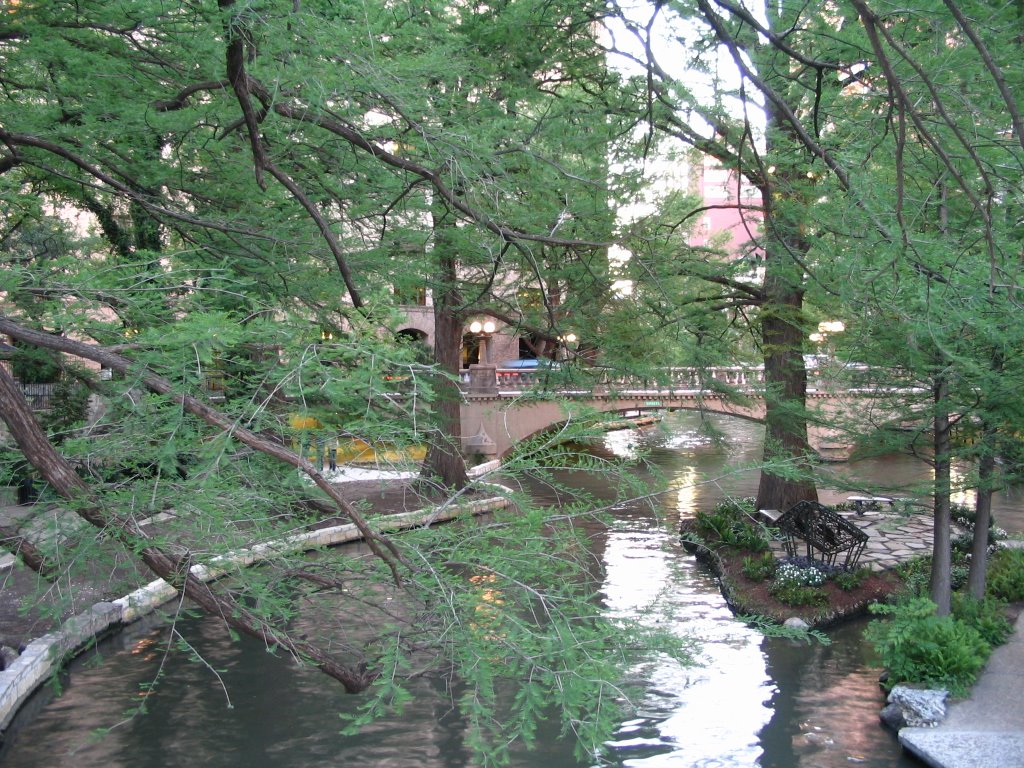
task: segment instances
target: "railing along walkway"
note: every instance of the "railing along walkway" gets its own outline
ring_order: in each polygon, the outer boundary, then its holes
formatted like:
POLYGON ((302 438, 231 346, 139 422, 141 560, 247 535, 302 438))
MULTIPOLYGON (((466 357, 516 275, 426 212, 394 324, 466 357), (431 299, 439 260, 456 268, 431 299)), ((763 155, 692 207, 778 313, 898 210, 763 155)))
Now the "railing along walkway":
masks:
POLYGON ((570 371, 554 367, 531 369, 516 369, 485 365, 474 365, 461 371, 460 378, 463 389, 469 394, 504 392, 520 392, 531 389, 556 391, 566 394, 596 395, 612 391, 620 392, 715 391, 716 385, 750 391, 758 391, 763 387, 764 375, 763 366, 753 367, 734 366, 699 368, 667 368, 656 377, 644 377, 603 374, 595 376, 588 369, 582 378, 587 382, 585 387, 577 386, 581 383, 570 371))

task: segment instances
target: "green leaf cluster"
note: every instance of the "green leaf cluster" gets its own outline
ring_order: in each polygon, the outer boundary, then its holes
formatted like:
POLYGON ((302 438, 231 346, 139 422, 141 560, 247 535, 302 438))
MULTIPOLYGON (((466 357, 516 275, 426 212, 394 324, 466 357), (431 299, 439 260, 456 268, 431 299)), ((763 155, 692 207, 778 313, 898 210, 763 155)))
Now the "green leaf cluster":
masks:
POLYGON ((935 604, 924 597, 896 605, 872 605, 871 612, 891 617, 887 620, 873 620, 866 632, 888 674, 886 686, 891 687, 900 683, 921 683, 945 688, 956 697, 967 692, 988 658, 991 648, 974 627, 951 616, 938 616, 935 612, 935 604))

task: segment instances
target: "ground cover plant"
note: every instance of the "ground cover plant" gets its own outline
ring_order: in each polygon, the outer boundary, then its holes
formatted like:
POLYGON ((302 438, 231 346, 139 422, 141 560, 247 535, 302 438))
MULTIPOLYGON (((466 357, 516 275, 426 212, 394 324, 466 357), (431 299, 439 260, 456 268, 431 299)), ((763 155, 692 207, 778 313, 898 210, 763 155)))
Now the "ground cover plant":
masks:
POLYGON ((915 558, 898 569, 904 585, 889 604, 872 606, 872 612, 882 617, 871 622, 866 633, 886 671, 884 684, 888 688, 901 683, 917 684, 944 688, 957 697, 969 691, 993 649, 1007 641, 1024 599, 1024 551, 1016 549, 996 549, 989 557, 989 578, 985 596, 980 600, 965 592, 968 567, 965 554, 955 556, 952 570, 954 589, 950 614, 942 616, 936 614, 936 606, 928 597, 928 574, 931 568, 930 557, 915 558))
POLYGON ((873 621, 865 634, 872 643, 887 672, 884 685, 889 688, 900 683, 917 683, 944 688, 954 695, 962 695, 967 692, 990 654, 991 648, 975 628, 951 615, 940 616, 935 613, 935 604, 923 597, 916 597, 908 601, 893 605, 880 604, 872 607, 873 613, 890 617, 888 621, 873 621))

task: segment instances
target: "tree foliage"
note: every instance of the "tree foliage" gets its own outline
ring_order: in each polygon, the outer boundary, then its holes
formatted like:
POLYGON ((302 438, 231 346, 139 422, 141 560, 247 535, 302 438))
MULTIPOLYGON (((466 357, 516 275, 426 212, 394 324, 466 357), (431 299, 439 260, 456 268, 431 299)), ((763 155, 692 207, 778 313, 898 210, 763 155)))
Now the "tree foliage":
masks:
MULTIPOLYGON (((842 318, 849 330, 835 342, 839 354, 885 372, 870 384, 894 395, 871 412, 915 429, 902 446, 929 453, 936 466, 933 602, 948 610, 949 466, 955 455, 978 459, 980 498, 998 485, 993 461, 1021 432, 1019 286, 1022 138, 1018 8, 987 3, 922 0, 893 9, 859 0, 750 8, 724 0, 671 0, 638 11, 586 0, 452 3, 250 2, 57 2, 9 4, 0 18, 0 175, 1 330, 18 343, 17 374, 89 386, 106 408, 76 432, 70 409, 47 439, 12 389, 3 413, 23 452, 67 503, 193 597, 290 653, 334 670, 353 689, 378 686, 370 711, 403 698, 401 679, 428 650, 431 669, 460 678, 481 745, 496 737, 501 670, 535 682, 518 693, 520 734, 528 740, 541 696, 555 696, 572 724, 604 696, 629 637, 597 613, 580 542, 541 512, 397 540, 378 534, 311 463, 309 429, 398 448, 431 443, 431 478, 455 492, 467 481, 455 439, 456 371, 463 323, 475 315, 493 317, 529 336, 542 354, 567 331, 600 342, 605 359, 652 371, 660 365, 760 357, 767 373, 766 466, 758 506, 782 508, 816 493, 806 426, 823 418, 807 405, 806 338, 818 320, 842 318), (652 194, 648 212, 616 223, 615 207, 636 201, 664 138, 683 145, 675 160, 692 171, 709 156, 728 174, 750 238, 743 259, 725 258, 724 243, 690 244, 705 204, 684 193, 652 194), (334 513, 364 528, 375 557, 291 560, 213 589, 190 582, 184 566, 312 523, 334 513), (351 613, 373 604, 370 637, 355 637, 336 658, 286 630, 301 605, 355 583, 361 588, 351 613), (404 295, 430 292, 439 336, 432 362, 391 336, 404 295), (136 520, 173 512, 156 540, 136 520), (608 262, 612 244, 629 251, 629 261, 608 262), (615 278, 631 283, 631 299, 613 290, 615 278), (635 67, 620 76, 605 55, 635 67)), ((878 425, 850 420, 849 427, 880 442, 878 425)), ((599 730, 580 729, 588 749, 600 742, 599 730)))
MULTIPOLYGON (((874 366, 859 384, 893 396, 851 417, 845 427, 865 445, 893 447, 884 426, 913 424, 909 445, 936 464, 933 598, 942 613, 949 610, 949 522, 950 466, 955 456, 978 460, 979 474, 967 483, 978 487, 980 507, 999 482, 993 458, 1020 430, 1015 398, 1006 393, 1018 387, 1020 214, 1021 120, 1015 87, 1022 75, 1015 42, 1020 33, 1019 7, 981 3, 923 2, 897 8, 856 0, 838 5, 774 3, 760 9, 733 3, 696 0, 621 12, 629 21, 612 46, 642 68, 635 84, 644 108, 635 110, 649 128, 701 150, 759 189, 762 220, 756 239, 764 255, 764 280, 738 285, 735 274, 706 268, 702 257, 680 248, 681 271, 720 289, 717 299, 754 319, 770 385, 780 386, 778 402, 769 401, 767 453, 799 455, 803 425, 823 417, 806 407, 800 354, 815 320, 842 319, 849 331, 831 342, 845 359, 874 366), (683 67, 672 69, 665 51, 690 51, 683 67), (653 34, 659 16, 674 25, 667 41, 653 34)), ((977 574, 974 590, 982 590, 983 573, 977 574)))
MULTIPOLYGON (((208 2, 172 5, 142 0, 119 5, 91 2, 12 5, 0 17, 0 96, 5 102, 0 155, 3 333, 57 365, 60 378, 90 387, 103 407, 54 449, 8 376, 2 413, 18 446, 48 485, 46 494, 112 534, 110 540, 230 625, 333 675, 352 692, 373 689, 366 711, 378 714, 401 702, 403 677, 428 673, 456 680, 468 692, 458 702, 474 725, 474 746, 494 760, 508 744, 497 717, 511 686, 518 737, 527 740, 552 701, 588 753, 598 749, 622 697, 614 683, 633 646, 656 647, 645 631, 613 622, 598 611, 584 528, 530 507, 483 522, 389 538, 329 484, 311 451, 316 438, 331 435, 397 449, 459 437, 443 416, 453 388, 449 355, 461 342, 461 325, 471 314, 488 314, 554 342, 573 311, 607 299, 607 152, 618 139, 597 98, 613 84, 593 37, 594 6, 578 2, 497 3, 492 5, 208 2), (188 569, 241 547, 277 540, 336 516, 363 530, 369 555, 288 556, 215 585, 201 584, 188 569), (429 289, 457 332, 431 363, 392 335, 403 295, 429 289), (301 614, 331 633, 303 638, 291 628, 301 614), (540 312, 516 299, 523 288, 541 297, 540 312)), ((96 558, 64 558, 63 549, 39 553, 65 579, 91 574, 96 558)))

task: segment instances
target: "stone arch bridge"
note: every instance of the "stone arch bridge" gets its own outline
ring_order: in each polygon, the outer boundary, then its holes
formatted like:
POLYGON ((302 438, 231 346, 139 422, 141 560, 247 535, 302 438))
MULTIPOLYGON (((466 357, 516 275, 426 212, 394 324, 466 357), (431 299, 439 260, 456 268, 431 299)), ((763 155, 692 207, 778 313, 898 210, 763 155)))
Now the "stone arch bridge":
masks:
MULTIPOLYGON (((461 375, 464 397, 461 409, 463 450, 468 454, 500 457, 508 453, 517 443, 567 422, 576 414, 599 412, 620 416, 670 410, 699 410, 763 422, 765 411, 763 392, 763 370, 759 368, 727 367, 700 369, 672 369, 668 383, 655 384, 635 379, 622 379, 577 389, 557 370, 516 370, 487 365, 473 365, 461 375)), ((826 423, 852 406, 851 400, 865 398, 811 376, 807 396, 808 408, 826 423)), ((827 428, 813 423, 808 425, 810 443, 823 459, 836 461, 848 458, 852 445, 850 436, 835 428, 827 428)))

